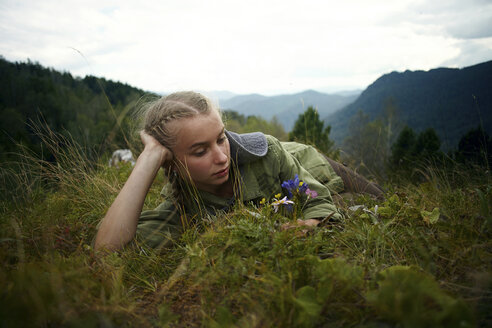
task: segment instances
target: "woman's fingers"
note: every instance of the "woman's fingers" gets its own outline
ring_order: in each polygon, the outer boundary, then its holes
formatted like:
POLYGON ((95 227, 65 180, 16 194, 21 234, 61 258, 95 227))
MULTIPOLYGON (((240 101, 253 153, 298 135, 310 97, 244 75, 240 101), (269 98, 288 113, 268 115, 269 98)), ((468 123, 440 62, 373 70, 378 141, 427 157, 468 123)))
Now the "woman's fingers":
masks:
POLYGON ((160 144, 156 139, 143 130, 141 132, 140 130, 140 135, 142 142, 144 145, 153 144, 160 144))
POLYGON ((303 226, 308 227, 310 228, 315 227, 320 223, 320 221, 316 219, 309 219, 305 220, 297 219, 297 221, 296 222, 292 222, 286 223, 281 226, 281 230, 284 230, 296 228, 303 226))
POLYGON ((319 220, 315 219, 299 220, 299 219, 297 220, 299 225, 305 225, 303 226, 313 227, 317 226, 320 222, 319 220))
POLYGON ((163 164, 167 162, 172 160, 173 158, 173 154, 171 150, 159 143, 159 141, 152 136, 146 132, 142 130, 140 133, 141 140, 145 147, 144 151, 148 151, 154 153, 158 153, 161 159, 162 166, 163 164))

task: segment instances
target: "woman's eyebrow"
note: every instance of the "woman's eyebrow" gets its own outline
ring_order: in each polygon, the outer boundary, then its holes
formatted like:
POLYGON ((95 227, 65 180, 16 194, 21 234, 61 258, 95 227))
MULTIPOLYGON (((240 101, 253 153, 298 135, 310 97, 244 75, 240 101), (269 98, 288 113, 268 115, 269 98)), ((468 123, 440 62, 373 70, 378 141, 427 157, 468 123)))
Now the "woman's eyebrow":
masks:
POLYGON ((198 142, 193 144, 188 148, 191 149, 199 147, 205 146, 209 143, 207 142, 198 142))
MULTIPOLYGON (((199 142, 192 144, 189 148, 189 149, 193 149, 194 148, 208 145, 209 142, 205 141, 201 141, 203 142, 199 142)), ((221 132, 219 133, 217 138, 220 138, 221 135, 224 134, 225 130, 225 127, 222 127, 221 132)))

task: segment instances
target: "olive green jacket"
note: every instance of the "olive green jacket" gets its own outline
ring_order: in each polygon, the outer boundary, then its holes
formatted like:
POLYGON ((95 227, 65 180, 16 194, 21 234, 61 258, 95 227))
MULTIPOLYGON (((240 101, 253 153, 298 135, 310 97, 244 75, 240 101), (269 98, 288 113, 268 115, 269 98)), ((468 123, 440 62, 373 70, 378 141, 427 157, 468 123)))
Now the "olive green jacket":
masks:
POLYGON ((235 186, 235 196, 230 199, 219 197, 209 193, 197 190, 184 194, 194 195, 184 199, 183 204, 178 204, 173 200, 171 186, 166 184, 161 193, 166 200, 155 209, 142 212, 137 229, 137 238, 152 247, 160 247, 179 237, 185 227, 197 220, 213 220, 218 213, 226 211, 236 202, 258 204, 263 198, 270 199, 276 194, 284 192, 281 186, 282 182, 293 179, 297 173, 300 180, 304 181, 311 190, 315 190, 319 195, 315 198, 309 198, 303 209, 304 219, 321 218, 329 216, 340 219, 341 215, 333 204, 331 193, 337 193, 343 191, 343 181, 336 174, 326 159, 311 146, 293 142, 281 142, 275 138, 261 133, 241 134, 226 131, 231 147, 231 160, 238 169, 239 173, 234 175, 239 177, 235 186))

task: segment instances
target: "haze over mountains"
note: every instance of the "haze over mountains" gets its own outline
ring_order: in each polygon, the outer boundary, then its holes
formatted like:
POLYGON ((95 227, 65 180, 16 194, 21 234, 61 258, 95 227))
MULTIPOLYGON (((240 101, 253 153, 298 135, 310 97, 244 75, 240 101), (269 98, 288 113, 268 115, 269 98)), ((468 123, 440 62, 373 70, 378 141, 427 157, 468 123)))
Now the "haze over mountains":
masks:
POLYGON ((320 117, 324 117, 334 112, 355 101, 361 91, 346 92, 342 94, 327 94, 311 90, 307 90, 301 93, 273 96, 265 96, 257 94, 241 95, 219 101, 220 108, 224 110, 230 109, 238 112, 246 116, 251 115, 260 116, 269 120, 275 116, 285 129, 286 131, 290 131, 298 117, 298 115, 304 112, 308 106, 312 106, 318 109, 320 117))

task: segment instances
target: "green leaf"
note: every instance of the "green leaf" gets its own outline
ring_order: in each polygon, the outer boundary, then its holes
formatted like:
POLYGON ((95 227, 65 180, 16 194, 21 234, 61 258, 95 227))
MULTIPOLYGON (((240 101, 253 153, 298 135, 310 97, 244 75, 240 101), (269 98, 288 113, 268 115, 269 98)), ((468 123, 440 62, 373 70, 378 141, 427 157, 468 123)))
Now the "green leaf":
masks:
POLYGON ((305 286, 300 288, 297 292, 297 297, 295 298, 295 302, 308 316, 315 317, 319 315, 322 309, 321 305, 317 303, 316 297, 316 293, 315 289, 311 286, 305 286))
POLYGON ((438 207, 434 208, 432 212, 427 211, 423 210, 420 212, 424 220, 427 224, 434 224, 438 222, 440 215, 440 211, 438 207))

